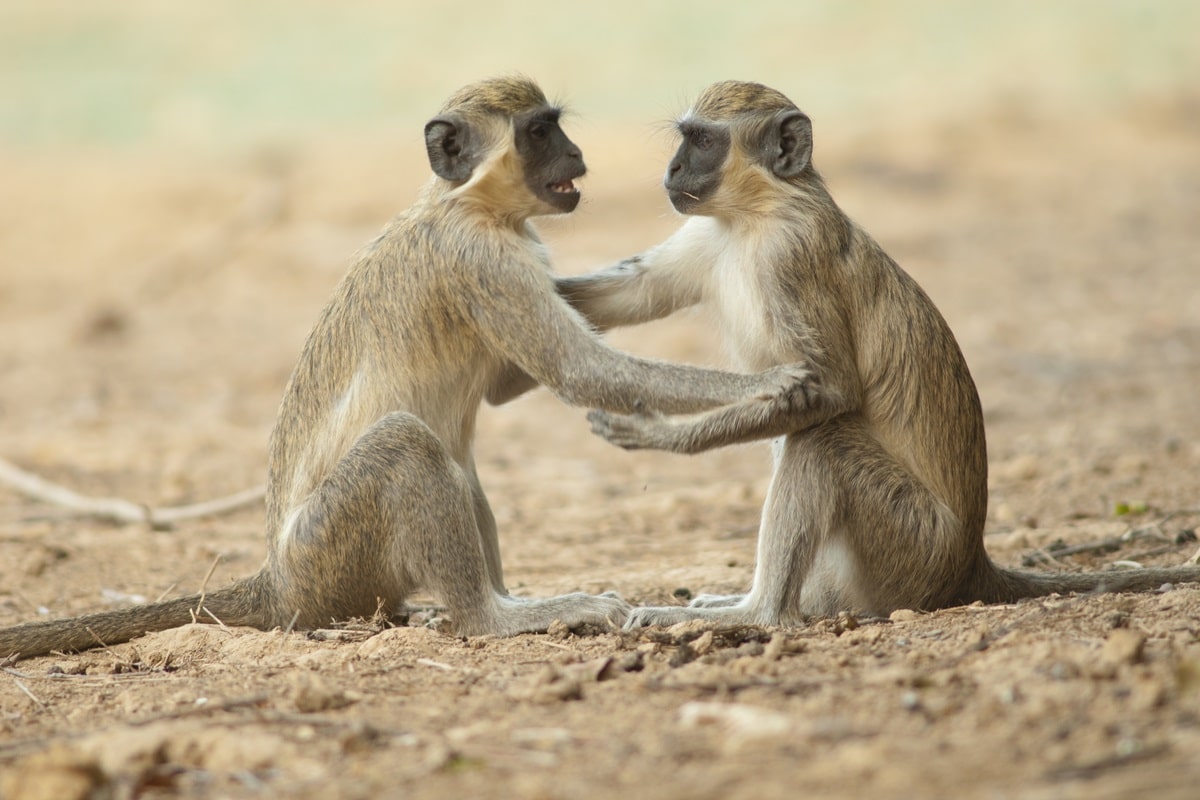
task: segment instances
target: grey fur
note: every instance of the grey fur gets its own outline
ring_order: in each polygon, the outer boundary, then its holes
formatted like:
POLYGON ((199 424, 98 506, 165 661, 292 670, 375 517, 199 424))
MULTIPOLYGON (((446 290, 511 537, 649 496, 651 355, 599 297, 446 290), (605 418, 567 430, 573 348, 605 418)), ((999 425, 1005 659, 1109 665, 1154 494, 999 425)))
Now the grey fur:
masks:
POLYGON ((473 463, 475 414, 484 398, 501 403, 541 381, 565 402, 626 413, 642 407, 668 413, 691 412, 789 392, 803 373, 790 366, 748 376, 637 359, 610 348, 555 291, 548 258, 527 218, 560 210, 562 204, 541 198, 531 187, 563 186, 583 172, 582 157, 561 131, 544 139, 566 156, 538 161, 549 174, 531 175, 514 146, 512 118, 546 102, 539 88, 524 79, 496 79, 461 89, 439 118, 454 118, 458 136, 470 144, 473 169, 468 176, 442 168, 451 178, 433 177, 415 206, 397 216, 361 254, 314 325, 285 391, 270 444, 267 502, 267 559, 259 573, 217 591, 137 608, 0 629, 0 659, 111 644, 193 620, 268 628, 294 623, 299 630, 402 606, 409 593, 424 588, 446 604, 459 634, 509 634, 546 629, 552 622, 620 624, 630 607, 616 595, 571 594, 544 599, 514 599, 505 589, 495 525, 473 463))
MULTIPOLYGON (((1169 582, 1200 581, 1200 567, 1186 567, 1079 574, 1036 574, 1001 569, 988 558, 983 543, 987 498, 987 463, 983 419, 976 389, 955 337, 927 295, 874 241, 839 210, 811 163, 811 137, 772 133, 779 120, 797 118, 780 110, 780 94, 759 85, 728 82, 711 87, 685 119, 693 125, 726 125, 732 149, 723 162, 720 184, 685 206, 693 216, 664 243, 604 271, 558 280, 559 291, 600 327, 642 323, 701 302, 717 308, 727 335, 745 367, 761 369, 782 363, 806 362, 811 375, 788 394, 746 401, 683 418, 649 410, 629 415, 599 409, 589 414, 594 431, 616 445, 688 453, 775 436, 776 465, 760 523, 755 578, 746 596, 699 596, 690 607, 635 608, 628 627, 701 618, 733 623, 788 624, 845 610, 884 614, 899 608, 930 609, 975 601, 1002 602, 1058 592, 1148 590, 1169 582), (704 119, 700 106, 721 109, 722 119, 704 119)), ((681 152, 671 166, 690 163, 681 152)), ((675 173, 667 181, 694 179, 675 173)))

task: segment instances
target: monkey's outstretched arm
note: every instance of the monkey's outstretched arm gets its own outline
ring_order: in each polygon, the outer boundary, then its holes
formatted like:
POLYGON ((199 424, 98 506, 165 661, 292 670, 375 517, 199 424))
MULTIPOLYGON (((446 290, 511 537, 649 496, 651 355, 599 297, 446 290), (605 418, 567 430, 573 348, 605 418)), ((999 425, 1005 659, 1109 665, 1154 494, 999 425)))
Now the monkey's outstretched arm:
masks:
MULTIPOLYGON (((556 290, 570 305, 586 317, 593 328, 602 331, 617 327, 639 324, 668 316, 681 308, 693 305, 700 300, 699 290, 679 286, 680 282, 665 271, 650 270, 642 262, 642 256, 634 256, 613 266, 578 276, 557 277, 555 281, 556 290)), ((501 405, 536 387, 539 382, 515 365, 510 364, 486 392, 486 400, 493 405, 501 405)))
POLYGON ((580 276, 560 277, 556 279, 556 290, 597 329, 603 331, 615 327, 639 324, 668 316, 678 310, 696 304, 701 298, 699 287, 691 284, 672 271, 650 269, 643 261, 643 256, 634 256, 613 266, 580 276))
POLYGON ((653 449, 692 454, 724 446, 777 437, 814 426, 853 409, 838 392, 825 390, 819 384, 803 382, 793 391, 775 398, 740 402, 691 416, 670 416, 654 413, 614 414, 601 410, 590 410, 588 417, 594 433, 625 449, 653 449))
POLYGON ((615 327, 638 324, 666 317, 679 310, 699 303, 702 298, 706 274, 713 260, 713 254, 706 252, 707 238, 683 233, 689 227, 686 223, 678 232, 658 245, 609 267, 583 275, 556 278, 556 288, 560 295, 585 316, 593 326, 602 331, 615 327))
MULTIPOLYGON (((555 288, 560 296, 585 317, 593 328, 602 331, 615 327, 638 324, 661 318, 697 303, 702 299, 702 274, 709 259, 691 240, 672 237, 658 246, 608 267, 581 276, 560 276, 555 279, 555 288)), ((515 364, 509 364, 484 395, 491 405, 500 405, 537 386, 540 382, 515 364)))
MULTIPOLYGON (((513 269, 506 279, 503 298, 496 296, 496 288, 476 287, 480 299, 469 303, 481 333, 497 353, 570 404, 628 413, 641 408, 668 413, 690 413, 757 398, 773 398, 792 391, 806 373, 792 364, 749 375, 632 357, 606 344, 553 292, 542 271, 513 269)), ((488 394, 503 398, 502 384, 488 394)))

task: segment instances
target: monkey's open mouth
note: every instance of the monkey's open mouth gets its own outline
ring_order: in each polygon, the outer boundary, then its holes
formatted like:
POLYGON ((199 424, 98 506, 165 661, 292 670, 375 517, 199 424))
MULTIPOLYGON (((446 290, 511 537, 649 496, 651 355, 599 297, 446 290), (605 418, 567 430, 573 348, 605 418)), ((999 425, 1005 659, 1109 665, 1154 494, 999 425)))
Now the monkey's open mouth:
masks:
POLYGON ((546 183, 537 193, 540 198, 551 206, 558 213, 568 213, 574 210, 580 201, 582 195, 573 180, 581 175, 576 173, 570 177, 546 183))

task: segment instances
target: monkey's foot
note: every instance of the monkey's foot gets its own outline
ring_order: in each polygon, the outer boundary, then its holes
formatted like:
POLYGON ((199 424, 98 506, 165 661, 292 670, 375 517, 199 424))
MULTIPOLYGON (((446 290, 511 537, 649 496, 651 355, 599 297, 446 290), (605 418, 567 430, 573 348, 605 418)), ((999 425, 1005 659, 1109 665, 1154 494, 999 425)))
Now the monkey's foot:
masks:
POLYGON ((633 609, 625 623, 624 628, 630 630, 650 626, 669 626, 682 622, 698 619, 710 620, 730 624, 757 624, 758 620, 753 619, 753 614, 743 606, 730 606, 709 608, 668 606, 670 607, 640 607, 633 609))
POLYGON ((498 604, 494 620, 479 632, 500 635, 546 631, 553 622, 560 622, 570 627, 588 624, 606 628, 619 628, 628 616, 632 606, 615 593, 609 592, 602 595, 591 595, 584 593, 575 593, 547 598, 516 598, 509 596, 497 596, 498 604))
POLYGON ((690 602, 688 607, 695 608, 712 608, 729 607, 734 606, 744 601, 747 596, 743 594, 735 595, 700 594, 690 602))

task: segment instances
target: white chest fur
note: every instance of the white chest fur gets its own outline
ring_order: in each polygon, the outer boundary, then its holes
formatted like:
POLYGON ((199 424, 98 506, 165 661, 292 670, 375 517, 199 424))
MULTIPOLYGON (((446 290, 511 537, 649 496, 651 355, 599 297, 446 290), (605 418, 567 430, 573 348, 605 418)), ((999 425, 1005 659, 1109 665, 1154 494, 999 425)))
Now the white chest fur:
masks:
POLYGON ((731 357, 743 368, 758 370, 774 364, 772 341, 769 329, 770 324, 763 292, 762 279, 767 256, 761 243, 727 235, 724 246, 716 255, 710 293, 710 302, 719 315, 722 337, 729 348, 731 357))

